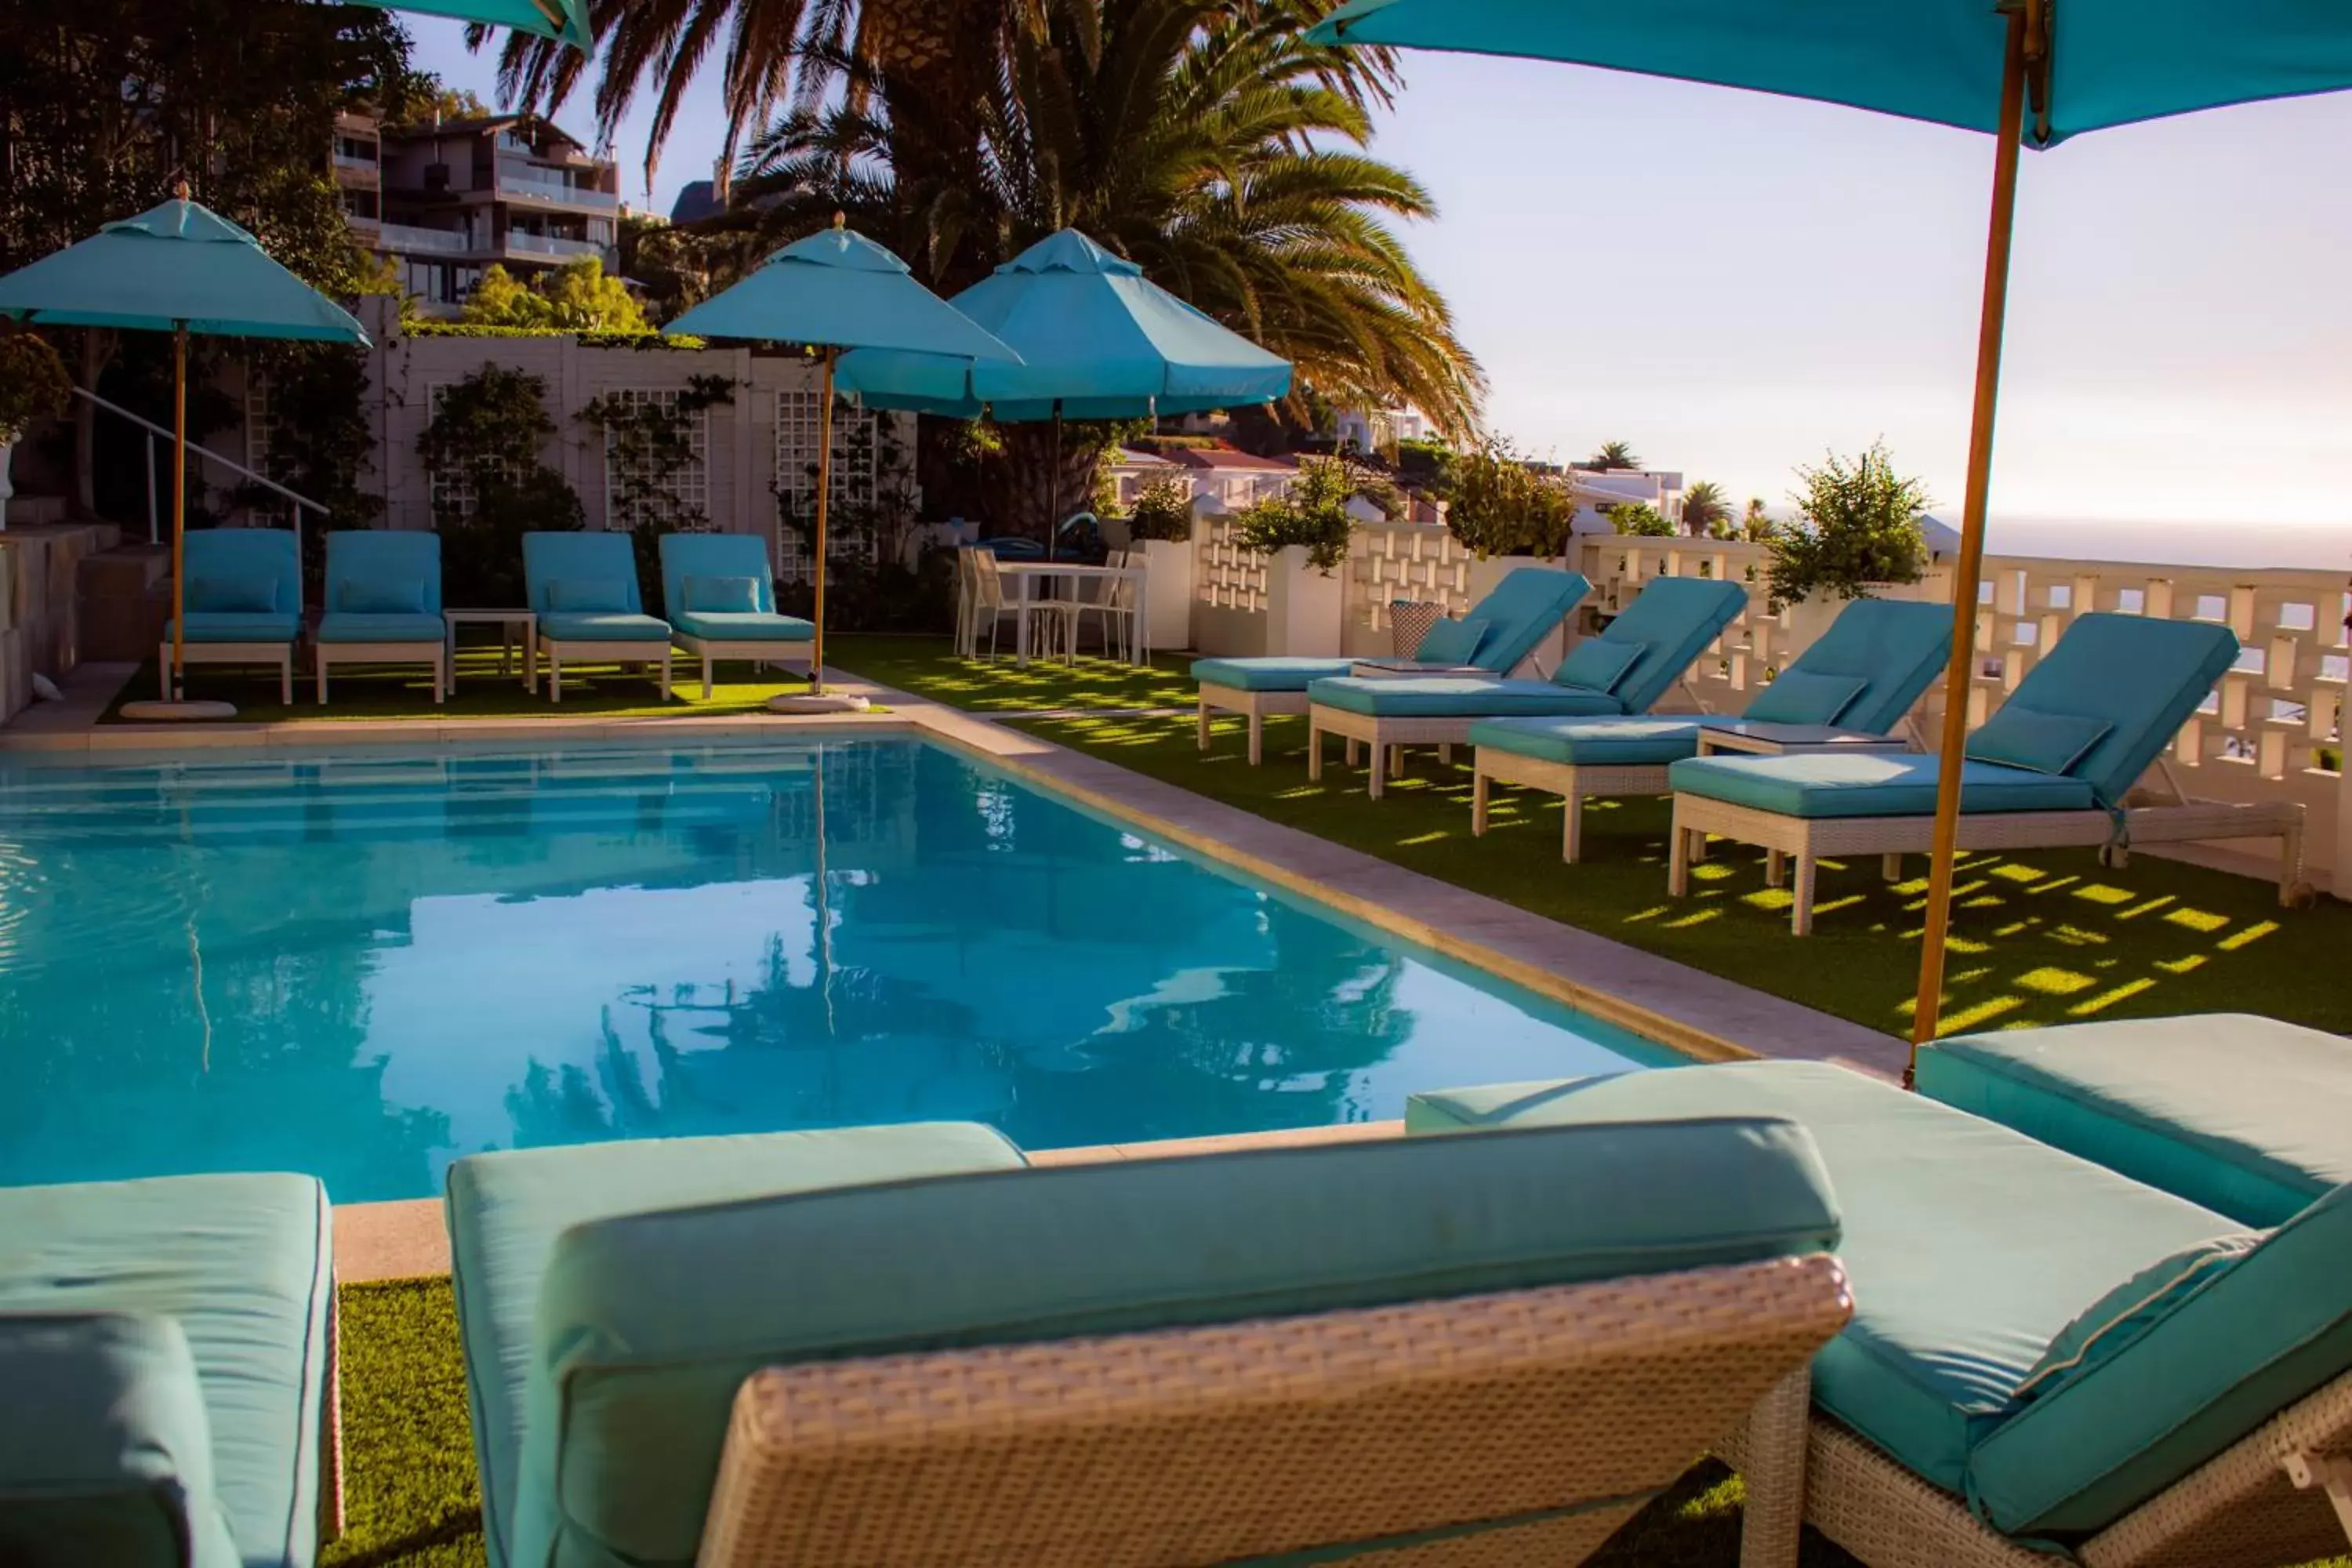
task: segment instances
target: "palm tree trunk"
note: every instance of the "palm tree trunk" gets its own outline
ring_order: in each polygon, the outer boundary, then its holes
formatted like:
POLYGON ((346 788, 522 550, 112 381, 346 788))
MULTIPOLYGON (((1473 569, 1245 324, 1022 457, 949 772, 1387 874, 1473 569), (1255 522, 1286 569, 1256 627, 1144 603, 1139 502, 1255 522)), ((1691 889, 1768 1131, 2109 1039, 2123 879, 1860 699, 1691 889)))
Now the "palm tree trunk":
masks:
POLYGON ((1066 432, 1057 450, 1054 425, 1041 422, 1002 426, 1004 493, 1012 503, 1011 523, 1025 534, 1044 541, 1066 517, 1090 505, 1097 453, 1091 444, 1066 432))

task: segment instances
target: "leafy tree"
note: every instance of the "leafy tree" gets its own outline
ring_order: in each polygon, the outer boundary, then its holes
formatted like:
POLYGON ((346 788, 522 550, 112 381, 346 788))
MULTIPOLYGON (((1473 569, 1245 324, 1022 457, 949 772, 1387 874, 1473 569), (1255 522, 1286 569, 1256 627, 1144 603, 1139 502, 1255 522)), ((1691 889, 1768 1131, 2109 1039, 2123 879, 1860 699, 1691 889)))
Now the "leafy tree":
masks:
POLYGON ((1726 539, 1731 537, 1731 517, 1728 504, 1721 486, 1712 481, 1697 481, 1685 492, 1682 520, 1685 531, 1696 536, 1726 539))
POLYGON ((1426 438, 1397 442, 1397 464, 1401 480, 1408 487, 1440 501, 1452 498, 1458 473, 1460 458, 1454 448, 1444 442, 1426 438))
POLYGON ((15 442, 37 419, 68 411, 72 384, 56 351, 41 337, 28 331, 0 335, 0 447, 15 442))
POLYGON ((1523 552, 1550 559, 1565 552, 1578 507, 1570 489, 1558 475, 1538 473, 1504 440, 1497 438, 1459 457, 1446 521, 1449 531, 1482 558, 1523 552))
POLYGON ((1129 519, 1129 537, 1135 541, 1186 541, 1192 537, 1192 516, 1191 486, 1183 478, 1171 475, 1154 479, 1139 490, 1129 519))
MULTIPOLYGON (((352 293, 360 260, 324 159, 339 109, 403 100, 406 89, 405 37, 392 16, 379 10, 287 0, 10 0, 0 13, 0 272, 15 269, 165 199, 176 176, 191 181, 194 197, 252 231, 272 255, 312 285, 335 294, 352 293)), ((87 329, 58 339, 76 384, 95 392, 121 351, 123 333, 87 329)), ((82 505, 95 507, 98 478, 94 418, 87 403, 76 406, 76 489, 82 505)), ((142 402, 137 411, 168 420, 168 406, 142 402)))
POLYGON ((1797 470, 1804 488, 1794 495, 1798 517, 1773 538, 1767 594, 1773 611, 1812 595, 1832 594, 1847 600, 1868 596, 1870 584, 1916 582, 1924 576, 1928 555, 1919 521, 1930 503, 1921 480, 1898 476, 1882 441, 1853 461, 1831 453, 1821 467, 1797 470))
POLYGON ((404 127, 491 118, 495 110, 469 89, 451 89, 435 72, 417 70, 405 72, 402 98, 384 116, 385 124, 404 127))
POLYGON ((558 428, 545 408, 543 378, 485 362, 480 370, 450 386, 440 396, 417 447, 444 496, 462 499, 436 507, 435 526, 443 537, 448 598, 455 604, 521 605, 524 592, 520 565, 521 536, 529 531, 571 531, 585 526, 582 502, 560 472, 541 461, 540 452, 558 428))
POLYGON ((496 264, 487 268, 467 300, 461 319, 467 324, 577 332, 640 333, 653 331, 642 309, 620 278, 605 275, 600 258, 583 255, 527 284, 496 264))
POLYGON ((1675 537, 1678 531, 1655 507, 1641 502, 1622 502, 1604 510, 1618 534, 1654 537, 1675 537))
POLYGON ((1236 543, 1253 552, 1269 555, 1291 544, 1307 548, 1308 563, 1328 575, 1344 563, 1357 522, 1348 506, 1375 477, 1340 458, 1303 459, 1297 477, 1285 495, 1264 498, 1237 516, 1234 526, 1236 543))
POLYGON ((1622 440, 1611 440, 1603 443, 1581 467, 1592 471, 1637 470, 1643 467, 1642 461, 1633 452, 1629 443, 1622 440))

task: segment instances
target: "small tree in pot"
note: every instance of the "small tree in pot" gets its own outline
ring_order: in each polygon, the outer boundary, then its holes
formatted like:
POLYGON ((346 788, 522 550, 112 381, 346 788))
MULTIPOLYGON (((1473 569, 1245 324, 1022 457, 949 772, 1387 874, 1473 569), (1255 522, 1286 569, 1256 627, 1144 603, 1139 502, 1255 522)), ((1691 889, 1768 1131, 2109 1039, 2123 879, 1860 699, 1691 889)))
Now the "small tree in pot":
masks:
POLYGON ((1271 555, 1292 544, 1305 547, 1308 564, 1328 576, 1346 561, 1356 521, 1348 509, 1349 500, 1377 485, 1340 458, 1308 458, 1301 461, 1298 475, 1285 496, 1263 499, 1236 516, 1234 522, 1235 543, 1255 553, 1271 555))
POLYGON ((1551 560, 1564 553, 1572 533, 1576 505, 1570 488, 1555 476, 1536 472, 1506 441, 1496 440, 1456 458, 1446 517, 1447 530, 1481 559, 1520 553, 1551 560))
POLYGON ((1897 476, 1882 441, 1851 462, 1832 453, 1820 468, 1797 470, 1804 488, 1794 495, 1797 517, 1773 534, 1766 595, 1774 612, 1811 597, 1853 599, 1868 596, 1873 584, 1917 583, 1924 576, 1928 556, 1920 521, 1930 502, 1920 479, 1897 476))
POLYGON ((1139 490, 1128 520, 1130 542, 1189 542, 1192 536, 1192 518, 1191 488, 1183 479, 1171 475, 1154 480, 1139 490))
POLYGON ((5 506, 13 492, 8 471, 13 445, 37 419, 67 412, 73 384, 58 354, 42 337, 21 331, 0 335, 0 528, 5 527, 5 506))

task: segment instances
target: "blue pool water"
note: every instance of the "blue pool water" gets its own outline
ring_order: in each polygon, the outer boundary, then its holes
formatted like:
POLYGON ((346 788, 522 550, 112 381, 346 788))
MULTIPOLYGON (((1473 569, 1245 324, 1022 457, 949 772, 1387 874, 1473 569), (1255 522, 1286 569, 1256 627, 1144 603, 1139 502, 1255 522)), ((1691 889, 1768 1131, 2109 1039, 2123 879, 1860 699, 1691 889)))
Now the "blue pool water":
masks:
POLYGON ((910 741, 679 749, 207 756, 130 766, 0 761, 0 1185, 217 1169, 294 1169, 321 1175, 339 1202, 427 1195, 457 1154, 515 1146, 941 1118, 985 1120, 1029 1148, 1094 1144, 1394 1117, 1414 1089, 1609 1070, 1672 1059, 1640 1038, 1214 869, 939 748, 910 741))

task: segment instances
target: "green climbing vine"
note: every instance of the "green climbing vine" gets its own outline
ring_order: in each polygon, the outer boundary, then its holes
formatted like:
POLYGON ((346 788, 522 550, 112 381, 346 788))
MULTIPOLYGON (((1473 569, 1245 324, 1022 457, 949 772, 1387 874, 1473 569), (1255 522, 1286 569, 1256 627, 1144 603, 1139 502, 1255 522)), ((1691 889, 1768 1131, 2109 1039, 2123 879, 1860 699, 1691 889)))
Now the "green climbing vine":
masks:
POLYGON ((540 452, 558 428, 545 408, 543 378, 485 362, 479 371, 441 389, 417 448, 432 477, 434 524, 443 537, 445 591, 451 605, 520 606, 525 603, 520 542, 526 532, 574 531, 585 526, 582 502, 562 473, 541 460, 540 452))

